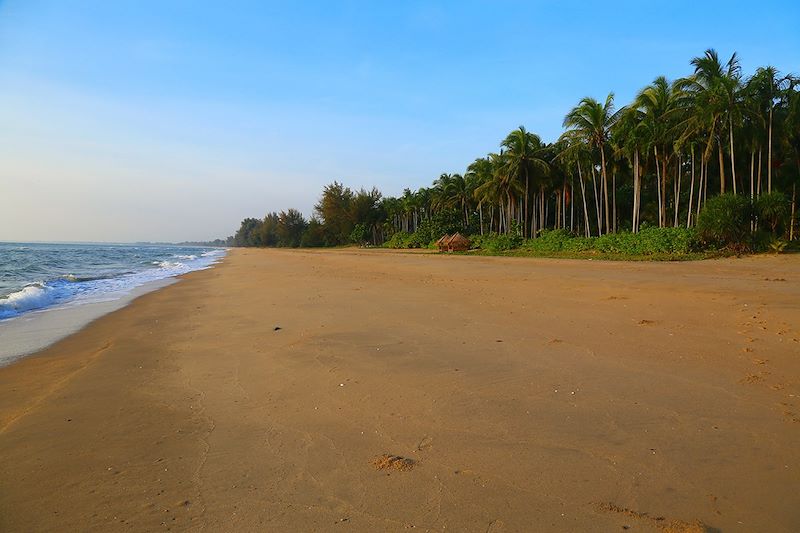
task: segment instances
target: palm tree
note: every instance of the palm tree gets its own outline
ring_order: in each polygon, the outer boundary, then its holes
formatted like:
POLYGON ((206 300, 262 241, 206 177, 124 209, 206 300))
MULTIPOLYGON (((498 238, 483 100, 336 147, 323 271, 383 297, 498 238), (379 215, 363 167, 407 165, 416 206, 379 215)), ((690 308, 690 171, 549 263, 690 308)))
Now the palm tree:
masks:
POLYGON ((492 163, 488 156, 484 158, 478 158, 468 166, 465 177, 469 182, 469 186, 472 191, 473 198, 478 202, 477 205, 479 216, 481 236, 484 232, 483 205, 486 201, 492 208, 493 215, 493 202, 489 195, 484 195, 486 190, 479 194, 478 190, 486 184, 492 181, 494 174, 492 163))
POLYGON ((800 181, 800 77, 789 77, 789 83, 784 94, 784 99, 786 103, 786 115, 782 138, 782 142, 785 146, 787 155, 794 160, 794 177, 792 185, 792 193, 789 237, 791 241, 795 236, 796 214, 796 190, 798 181, 800 181))
POLYGON ((517 219, 516 212, 518 209, 518 199, 521 195, 523 189, 519 180, 512 179, 507 172, 508 166, 506 162, 507 156, 503 150, 498 153, 490 155, 494 169, 495 179, 498 181, 504 203, 500 203, 499 207, 504 224, 505 232, 508 233, 512 230, 512 221, 517 219))
MULTIPOLYGON (((640 91, 633 104, 639 113, 634 116, 640 120, 636 133, 641 135, 646 144, 648 149, 652 149, 656 169, 659 227, 666 226, 666 186, 669 162, 674 155, 675 133, 675 122, 680 100, 683 94, 678 84, 671 84, 665 77, 661 76, 654 80, 652 84, 640 91)), ((676 207, 679 199, 675 198, 676 207)))
POLYGON ((444 186, 444 196, 448 207, 456 207, 461 211, 463 226, 466 229, 469 225, 469 203, 472 197, 472 192, 470 189, 468 181, 460 174, 453 174, 444 186))
POLYGON ((753 76, 747 81, 746 88, 757 112, 767 127, 767 193, 772 192, 773 144, 773 132, 774 112, 785 94, 790 82, 790 76, 781 76, 776 67, 769 66, 758 68, 753 76))
POLYGON ((635 104, 624 109, 612 132, 618 151, 617 156, 625 157, 631 166, 633 182, 633 191, 631 225, 631 231, 635 233, 639 230, 641 207, 641 175, 640 154, 647 148, 647 130, 643 122, 644 114, 635 104))
POLYGON ((447 196, 447 190, 453 178, 453 175, 446 173, 442 173, 433 183, 431 189, 431 196, 430 200, 432 210, 439 211, 450 206, 449 200, 447 196))
POLYGON ((526 131, 523 125, 511 132, 500 145, 505 149, 505 157, 503 161, 503 166, 500 170, 501 174, 508 180, 524 181, 523 214, 523 235, 528 235, 526 230, 529 214, 530 178, 537 174, 546 174, 550 168, 548 162, 542 158, 544 145, 538 135, 526 131))
POLYGON ((702 57, 694 57, 690 63, 694 68, 693 76, 679 80, 679 88, 693 96, 694 114, 688 119, 694 124, 694 128, 683 127, 685 131, 705 129, 708 136, 704 158, 707 162, 713 147, 712 142, 716 140, 719 159, 720 192, 724 193, 726 189, 726 180, 724 166, 722 137, 727 123, 733 189, 736 193, 736 174, 734 156, 734 123, 741 118, 743 108, 740 89, 741 67, 736 53, 723 65, 715 49, 707 49, 702 57))
POLYGON ((412 233, 416 228, 415 220, 414 216, 416 208, 416 201, 415 194, 410 189, 406 188, 403 192, 403 195, 400 199, 403 211, 403 223, 402 227, 404 232, 412 233))
POLYGON ((578 105, 567 114, 563 122, 563 126, 568 129, 567 135, 583 141, 589 146, 597 149, 600 153, 601 160, 600 164, 605 210, 605 229, 608 233, 611 227, 609 215, 608 184, 605 148, 609 135, 610 130, 619 118, 620 111, 614 113, 614 93, 609 93, 604 104, 590 97, 583 98, 578 105))
MULTIPOLYGON (((579 185, 580 184, 583 209, 584 232, 586 237, 591 237, 591 225, 586 197, 586 182, 582 169, 589 164, 590 156, 590 151, 588 147, 582 140, 578 139, 573 135, 563 134, 560 139, 556 143, 561 149, 556 156, 554 164, 562 164, 569 168, 575 168, 577 172, 579 185)), ((597 218, 598 234, 602 234, 599 207, 596 212, 597 218)), ((597 208, 596 197, 595 202, 597 208)))

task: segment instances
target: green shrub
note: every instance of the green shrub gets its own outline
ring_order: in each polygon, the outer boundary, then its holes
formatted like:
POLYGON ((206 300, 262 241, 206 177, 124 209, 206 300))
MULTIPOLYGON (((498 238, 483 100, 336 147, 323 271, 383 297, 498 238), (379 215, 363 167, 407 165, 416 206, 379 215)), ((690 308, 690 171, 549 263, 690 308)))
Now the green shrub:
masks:
POLYGON ((406 241, 406 248, 420 248, 427 247, 430 241, 429 237, 427 232, 421 232, 417 231, 409 235, 406 241))
POLYGON ((770 229, 760 228, 751 235, 750 250, 757 252, 764 252, 770 250, 770 244, 776 239, 769 230, 770 229))
POLYGON ((697 247, 696 236, 694 230, 683 228, 645 228, 636 234, 625 232, 604 235, 600 237, 575 237, 566 230, 546 230, 541 232, 538 238, 527 240, 521 248, 531 251, 548 253, 561 252, 570 252, 577 253, 595 250, 604 253, 632 255, 673 254, 686 254, 691 252, 697 247))
POLYGON ((701 211, 697 221, 697 228, 699 239, 703 245, 725 247, 737 251, 745 251, 751 249, 750 230, 752 215, 752 210, 749 200, 745 197, 732 194, 723 194, 709 199, 701 211))
POLYGON ((404 232, 397 232, 392 235, 392 237, 384 243, 384 247, 397 249, 420 248, 427 247, 429 246, 429 242, 424 235, 420 235, 419 232, 412 233, 404 232))
POLYGON ((594 249, 594 238, 580 237, 576 237, 564 243, 563 251, 572 252, 584 252, 589 251, 594 249))
POLYGON ((494 253, 511 250, 519 247, 524 242, 522 237, 519 233, 503 234, 491 233, 483 235, 475 235, 470 237, 471 243, 471 248, 486 250, 494 253))
POLYGON ((481 249, 483 245, 484 241, 488 234, 486 235, 477 234, 469 236, 470 242, 470 249, 481 249))
POLYGON ((406 241, 410 235, 409 233, 405 232, 396 232, 384 243, 384 247, 396 249, 407 248, 406 241))
POLYGON ((790 212, 790 203, 788 198, 782 192, 775 192, 763 194, 756 200, 755 206, 755 210, 760 223, 764 224, 770 229, 773 236, 777 236, 779 231, 787 226, 790 212))
POLYGON ((419 243, 419 246, 413 246, 416 247, 427 247, 430 243, 439 239, 443 235, 450 232, 447 231, 447 226, 440 224, 435 221, 430 219, 427 219, 419 224, 418 228, 413 234, 415 243, 419 243))
POLYGON ((777 254, 783 253, 787 247, 789 243, 787 241, 780 239, 776 239, 771 241, 768 247, 771 252, 777 254))
MULTIPOLYGON (((696 238, 694 230, 680 227, 665 228, 649 227, 641 230, 637 233, 618 233, 613 243, 616 252, 635 255, 670 254, 688 254, 696 247, 696 238)), ((598 237, 598 249, 602 250, 602 240, 609 236, 598 237)))
POLYGON ((538 237, 534 239, 529 239, 523 244, 522 248, 532 251, 549 252, 556 252, 564 250, 568 247, 571 240, 576 238, 567 231, 560 228, 556 230, 545 230, 541 231, 538 237))
POLYGON ((357 223, 354 227, 352 231, 349 236, 350 242, 361 245, 363 245, 369 241, 370 237, 370 233, 366 226, 361 223, 357 223))

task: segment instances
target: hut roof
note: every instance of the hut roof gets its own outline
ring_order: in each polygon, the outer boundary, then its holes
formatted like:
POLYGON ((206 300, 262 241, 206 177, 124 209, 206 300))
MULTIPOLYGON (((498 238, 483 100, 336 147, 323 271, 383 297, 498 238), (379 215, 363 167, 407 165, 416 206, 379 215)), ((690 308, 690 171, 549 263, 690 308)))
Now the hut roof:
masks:
POLYGON ((468 239, 459 233, 457 233, 450 237, 449 241, 447 242, 447 246, 450 251, 465 251, 469 249, 470 243, 469 239, 468 239))
POLYGON ((449 238, 448 244, 452 245, 457 244, 464 244, 469 245, 470 243, 469 239, 459 233, 455 233, 454 235, 449 238))
POLYGON ((448 244, 447 243, 451 237, 449 234, 445 234, 437 240, 435 244, 440 245, 448 244))

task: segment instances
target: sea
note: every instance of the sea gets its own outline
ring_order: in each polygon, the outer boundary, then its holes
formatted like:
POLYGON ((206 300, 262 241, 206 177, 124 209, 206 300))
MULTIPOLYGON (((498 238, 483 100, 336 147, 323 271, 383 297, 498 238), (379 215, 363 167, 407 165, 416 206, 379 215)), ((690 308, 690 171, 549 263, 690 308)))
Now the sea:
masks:
POLYGON ((99 316, 123 306, 134 297, 175 281, 176 276, 193 271, 210 268, 224 257, 226 249, 218 248, 141 244, 92 244, 6 243, 0 242, 0 365, 7 364, 17 358, 41 349, 78 329, 99 316))

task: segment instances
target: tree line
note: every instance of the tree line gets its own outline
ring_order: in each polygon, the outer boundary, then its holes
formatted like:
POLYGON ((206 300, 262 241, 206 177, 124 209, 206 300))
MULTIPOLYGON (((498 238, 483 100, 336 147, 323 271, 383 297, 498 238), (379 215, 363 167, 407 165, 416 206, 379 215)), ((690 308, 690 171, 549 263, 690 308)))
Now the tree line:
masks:
MULTIPOLYGON (((544 230, 559 229, 588 238, 620 232, 637 233, 642 227, 694 227, 706 203, 721 195, 729 205, 748 205, 769 216, 769 230, 790 240, 795 238, 796 190, 800 175, 800 77, 782 73, 772 66, 759 67, 751 76, 744 76, 736 53, 724 62, 713 48, 690 61, 692 69, 688 76, 671 81, 661 75, 641 90, 629 104, 617 108, 613 92, 601 101, 586 96, 564 116, 564 133, 551 144, 521 126, 503 139, 497 151, 475 159, 463 173, 443 173, 428 187, 405 189, 400 197, 384 197, 377 189, 352 191, 337 181, 325 187, 309 221, 295 209, 269 214, 263 219, 245 219, 233 239, 237 246, 332 246, 350 243, 379 245, 396 234, 418 235, 422 246, 446 232, 460 231, 470 234, 515 234, 525 238, 537 238, 544 230)), ((757 230, 758 217, 752 218, 750 230, 757 230)))

